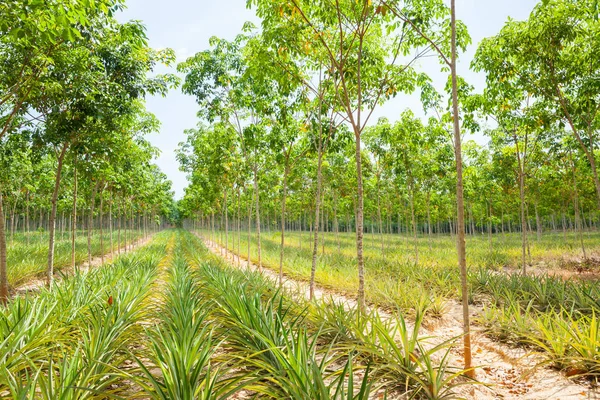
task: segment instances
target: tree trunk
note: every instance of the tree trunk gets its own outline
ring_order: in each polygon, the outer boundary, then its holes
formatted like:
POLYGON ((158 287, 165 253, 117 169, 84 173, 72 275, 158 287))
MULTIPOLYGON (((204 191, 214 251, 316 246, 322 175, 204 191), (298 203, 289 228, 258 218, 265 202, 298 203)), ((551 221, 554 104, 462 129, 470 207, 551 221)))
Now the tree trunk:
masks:
POLYGON ((380 179, 378 175, 377 182, 377 216, 378 220, 379 232, 381 243, 381 253, 384 260, 385 258, 385 241, 383 233, 383 225, 381 213, 381 206, 380 191, 379 187, 380 183, 379 181, 380 179))
POLYGON ((309 284, 309 298, 311 301, 314 297, 315 287, 315 279, 317 263, 318 244, 319 222, 321 202, 322 196, 321 197, 322 185, 322 171, 323 151, 322 130, 321 126, 318 147, 317 182, 316 194, 315 197, 315 213, 314 230, 312 252, 311 274, 309 284))
POLYGON ((30 228, 30 218, 29 214, 30 198, 30 194, 29 190, 27 190, 27 194, 26 213, 26 219, 25 223, 26 229, 26 243, 28 247, 30 243, 30 236, 29 232, 30 228))
POLYGON ((413 232, 414 247, 415 257, 415 265, 419 265, 419 260, 418 241, 416 221, 414 202, 414 191, 411 183, 410 192, 410 207, 411 217, 413 232))
POLYGON ((538 206, 537 199, 534 204, 535 213, 536 223, 537 239, 539 242, 542 238, 542 226, 541 221, 538 210, 538 206))
POLYGON ((225 255, 227 255, 228 247, 228 206, 227 195, 227 191, 225 188, 224 193, 224 204, 225 210, 224 208, 225 224, 225 255))
POLYGON ((251 246, 250 239, 251 241, 251 225, 252 205, 252 199, 253 201, 252 197, 248 203, 248 224, 247 251, 247 267, 249 270, 250 266, 251 246))
POLYGON ((100 192, 100 201, 99 218, 100 240, 100 246, 101 262, 101 266, 104 266, 104 251, 103 230, 103 194, 104 188, 103 186, 100 192))
POLYGON ((527 224, 525 210, 525 178, 523 168, 521 165, 521 161, 519 161, 519 183, 520 205, 521 228, 522 246, 521 252, 522 272, 524 276, 526 273, 526 262, 527 240, 527 224))
POLYGON ((451 27, 452 31, 451 44, 451 54, 452 96, 455 152, 457 175, 457 241, 458 259, 461 275, 461 284, 463 315, 463 333, 464 355, 464 368, 467 372, 466 375, 474 379, 475 375, 471 367, 471 343, 469 313, 467 277, 466 252, 464 218, 464 202, 462 160, 462 151, 460 127, 458 96, 458 86, 456 64, 457 53, 456 42, 456 9, 455 0, 451 0, 451 27))
POLYGON ((362 170, 361 147, 361 135, 358 127, 354 127, 356 153, 357 185, 356 230, 357 265, 358 271, 358 279, 359 283, 357 301, 360 309, 364 314, 366 311, 365 284, 365 277, 363 253, 363 233, 364 213, 363 181, 362 170))
POLYGON ((238 184, 237 191, 238 194, 237 199, 237 235, 237 265, 241 267, 241 262, 240 258, 241 254, 241 191, 239 186, 238 184))
POLYGON ((48 288, 52 284, 53 278, 54 247, 55 237, 55 227, 57 207, 57 201, 60 184, 64 158, 69 145, 65 143, 58 158, 58 162, 56 174, 55 183, 51 204, 51 211, 49 219, 49 243, 48 254, 47 277, 46 281, 48 288))
POLYGON ((92 255, 92 250, 91 243, 93 224, 93 220, 95 205, 96 194, 99 183, 98 181, 94 186, 92 190, 90 208, 90 213, 88 217, 87 236, 88 263, 88 267, 91 265, 92 255))
POLYGON ((7 274, 7 247, 6 243, 5 222, 5 218, 3 208, 3 194, 0 188, 0 304, 5 305, 8 300, 8 292, 9 290, 7 274))
POLYGON ((78 189, 77 166, 77 159, 75 159, 74 164, 74 188, 73 193, 72 216, 72 221, 71 244, 71 267, 75 269, 76 258, 75 260, 76 252, 76 241, 77 219, 77 203, 78 189))
POLYGON ((430 193, 429 191, 427 192, 426 201, 427 222, 428 226, 428 242, 430 254, 432 251, 432 235, 430 205, 430 193))
POLYGON ((286 158, 286 162, 284 171, 283 182, 282 194, 281 205, 281 240, 280 249, 279 272, 279 286, 281 290, 283 283, 283 262, 284 256, 285 234, 285 224, 286 220, 285 216, 286 210, 287 186, 287 183, 289 171, 289 154, 286 158))
POLYGON ((113 198, 113 194, 111 190, 110 194, 109 209, 109 215, 108 213, 109 221, 109 226, 110 246, 110 254, 111 260, 112 260, 114 256, 113 235, 113 221, 112 214, 113 198))
POLYGON ((260 202, 259 197, 258 174, 256 161, 253 167, 254 177, 255 204, 256 223, 257 247, 258 266, 260 270, 262 268, 261 249, 261 240, 260 217, 260 202))

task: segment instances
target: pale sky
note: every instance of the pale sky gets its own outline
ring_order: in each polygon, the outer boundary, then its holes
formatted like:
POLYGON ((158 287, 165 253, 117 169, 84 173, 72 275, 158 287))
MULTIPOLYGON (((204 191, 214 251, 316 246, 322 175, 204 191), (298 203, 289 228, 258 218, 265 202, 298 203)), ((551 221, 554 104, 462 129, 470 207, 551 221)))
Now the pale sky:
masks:
MULTIPOLYGON (((250 20, 258 23, 253 11, 246 9, 245 0, 128 0, 128 9, 118 17, 122 21, 135 19, 143 21, 147 28, 147 32, 152 48, 162 48, 169 47, 175 50, 180 61, 200 51, 207 50, 209 38, 215 36, 227 39, 231 39, 239 33, 244 22, 250 20)), ((193 97, 184 95, 178 90, 173 90, 165 97, 150 97, 147 102, 147 108, 156 115, 162 124, 160 132, 147 138, 163 152, 156 162, 173 183, 173 187, 177 199, 181 198, 187 185, 185 174, 179 170, 179 166, 175 156, 175 150, 180 142, 185 140, 184 129, 195 127, 198 121, 196 115, 198 108, 193 97)), ((526 19, 538 0, 457 0, 457 17, 467 24, 473 43, 467 53, 460 56, 459 73, 479 91, 484 88, 484 76, 469 71, 469 65, 479 42, 484 38, 496 34, 509 17, 518 20, 526 19)), ((407 108, 411 108, 418 115, 422 115, 422 108, 417 96, 400 96, 376 110, 371 121, 375 123, 379 117, 384 116, 393 121, 407 108)), ((432 75, 441 92, 447 78, 436 72, 439 68, 435 61, 428 61, 419 66, 432 75)))

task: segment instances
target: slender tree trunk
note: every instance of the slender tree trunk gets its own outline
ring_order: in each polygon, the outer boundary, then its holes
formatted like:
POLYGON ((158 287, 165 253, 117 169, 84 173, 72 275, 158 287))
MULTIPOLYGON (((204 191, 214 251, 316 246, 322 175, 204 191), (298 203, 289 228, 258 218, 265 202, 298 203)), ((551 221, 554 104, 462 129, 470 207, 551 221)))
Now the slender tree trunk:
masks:
POLYGON ((358 296, 357 301, 360 309, 364 314, 366 311, 365 286, 365 277, 363 251, 363 240, 364 234, 363 230, 364 218, 363 211, 364 213, 363 181, 362 170, 361 147, 361 135, 358 127, 355 127, 355 152, 357 175, 357 185, 356 230, 357 265, 358 271, 358 296))
POLYGON ((430 254, 432 251, 432 232, 431 223, 430 202, 430 193, 428 190, 426 197, 426 210, 427 214, 428 234, 428 242, 430 254))
POLYGON ((237 195, 238 193, 237 200, 237 265, 241 267, 241 262, 240 258, 241 254, 241 191, 239 186, 238 184, 237 191, 237 195))
POLYGON ((77 159, 75 159, 74 164, 74 188, 73 193, 72 216, 72 221, 71 244, 71 267, 75 269, 76 258, 76 241, 77 219, 77 206, 78 188, 77 165, 77 159))
POLYGON ((68 148, 68 143, 65 143, 58 158, 58 162, 56 174, 55 183, 52 199, 51 213, 49 219, 49 243, 48 254, 47 277, 47 284, 49 288, 52 283, 53 279, 54 246, 55 238, 56 217, 57 207, 57 201, 60 185, 64 158, 68 148))
POLYGON ((311 273, 309 285, 309 298, 311 301, 314 297, 315 289, 315 281, 317 262, 318 244, 319 222, 321 202, 322 180, 323 143, 322 134, 322 124, 321 126, 319 135, 318 152, 317 177, 317 185, 315 199, 315 212, 314 231, 312 251, 312 256, 311 273))
POLYGON ((279 287, 282 288, 283 282, 283 262, 284 256, 285 236, 286 210, 287 188, 287 183, 289 171, 289 155, 287 155, 283 179, 283 183, 281 205, 281 242, 280 249, 279 272, 279 287))
POLYGON ((92 190, 90 208, 90 213, 88 217, 87 236, 88 263, 88 266, 91 266, 92 256, 92 249, 91 240, 92 236, 93 222, 95 206, 96 194, 99 183, 99 180, 94 186, 92 190))
POLYGON ((534 204, 536 222, 537 240, 541 242, 542 236, 542 225, 538 209, 538 204, 537 199, 534 204))
POLYGON ((7 247, 6 242, 5 223, 5 219, 3 207, 3 193, 0 187, 0 304, 5 305, 8 300, 8 294, 9 290, 7 274, 7 247))
POLYGON ((338 252, 342 251, 341 250, 341 246, 339 236, 339 225, 337 211, 338 204, 337 191, 335 191, 334 194, 334 206, 333 210, 334 214, 334 225, 336 241, 338 252))
POLYGON ((103 229, 103 208, 104 202, 103 204, 104 195, 103 197, 104 187, 102 187, 100 191, 100 201, 99 218, 100 240, 100 246, 101 262, 101 266, 104 266, 104 250, 103 229))
POLYGON ((411 217, 413 232, 414 247, 415 257, 415 265, 419 264, 418 238, 415 212, 414 201, 414 191, 411 183, 410 192, 410 207, 411 217))
POLYGON ((456 9, 455 0, 451 0, 451 27, 452 31, 451 46, 451 54, 452 96, 455 153, 457 174, 457 241, 458 259, 461 275, 461 284, 463 316, 464 369, 467 370, 467 375, 473 378, 476 377, 471 366, 472 359, 468 296, 467 275, 466 252, 464 218, 464 202, 462 160, 462 151, 459 114, 458 93, 458 85, 456 65, 457 52, 456 41, 456 9))
POLYGON ((18 196, 15 196, 15 200, 14 200, 12 209, 11 214, 11 243, 14 243, 15 223, 16 208, 18 203, 18 196))
POLYGON ((526 264, 527 240, 527 225, 525 207, 525 180, 523 168, 519 160, 519 183, 520 205, 521 228, 522 246, 521 252, 522 272, 525 276, 527 267, 526 264))
POLYGON ((26 242, 28 247, 30 243, 30 231, 29 233, 30 227, 30 218, 29 214, 30 200, 30 194, 29 190, 27 190, 27 194, 26 213, 26 220, 25 224, 26 228, 26 242))
POLYGON ((385 240, 383 232, 383 224, 382 220, 381 211, 380 186, 380 179, 378 175, 377 182, 377 213, 379 232, 381 243, 381 253, 383 258, 385 259, 385 240))
POLYGON ((117 222, 118 226, 117 229, 117 254, 120 255, 121 253, 121 238, 122 218, 122 201, 118 202, 118 206, 117 215, 118 215, 117 222))
POLYGON ((248 224, 247 251, 247 266, 248 270, 250 267, 251 245, 250 241, 251 239, 251 225, 252 205, 252 198, 248 203, 248 224))
POLYGON ((224 193, 224 203, 225 211, 224 209, 225 219, 225 253, 227 256, 228 246, 228 206, 227 195, 227 191, 225 188, 224 193))
POLYGON ((257 247, 258 265, 259 269, 262 269, 261 246, 261 238, 260 215, 260 207, 259 192, 258 177, 258 173, 256 161, 253 167, 254 177, 255 204, 256 225, 257 247))
POLYGON ((113 198, 113 194, 111 190, 110 194, 109 209, 108 219, 109 217, 109 226, 110 246, 110 253, 111 261, 114 256, 113 235, 113 218, 112 214, 113 198))

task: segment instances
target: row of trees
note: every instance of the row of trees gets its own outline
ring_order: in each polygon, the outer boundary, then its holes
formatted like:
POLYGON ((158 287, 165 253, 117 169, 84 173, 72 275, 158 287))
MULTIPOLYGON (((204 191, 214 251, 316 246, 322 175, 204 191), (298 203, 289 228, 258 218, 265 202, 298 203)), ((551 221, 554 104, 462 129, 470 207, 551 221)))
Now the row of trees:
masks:
POLYGON ((523 272, 529 230, 594 224, 600 197, 600 185, 596 171, 595 136, 598 129, 599 93, 597 48, 598 8, 594 0, 551 0, 540 2, 526 22, 509 21, 497 36, 482 41, 471 67, 487 75, 487 87, 479 94, 456 74, 457 47, 463 50, 470 40, 465 26, 456 21, 453 0, 450 7, 438 0, 284 1, 249 0, 263 22, 260 30, 249 24, 233 42, 212 38, 211 47, 178 66, 186 76, 183 91, 197 98, 203 123, 188 132, 188 141, 180 146, 179 159, 191 182, 179 207, 185 216, 212 226, 220 215, 226 236, 231 227, 255 226, 259 265, 261 228, 277 222, 281 233, 281 263, 285 252, 285 229, 311 229, 313 236, 313 279, 316 266, 318 236, 321 229, 352 229, 356 232, 359 303, 364 307, 364 269, 362 246, 365 225, 380 232, 406 231, 416 235, 419 225, 428 231, 456 233, 459 264, 461 268, 465 338, 465 363, 468 369, 470 352, 464 232, 520 230, 523 244, 523 272), (374 110, 390 98, 419 91, 427 118, 425 122, 408 110, 395 122, 370 120, 374 110), (418 59, 435 55, 449 77, 445 93, 437 92, 430 78, 416 68, 418 59), (481 132, 491 138, 487 147, 468 142, 463 152, 460 131, 481 132))
POLYGON ((138 22, 118 23, 113 15, 124 6, 121 0, 74 1, 66 0, 46 1, 8 1, 0 4, 0 133, 2 173, 0 177, 0 300, 5 303, 8 293, 8 283, 6 279, 6 235, 14 235, 20 222, 21 229, 47 228, 49 238, 47 274, 48 285, 53 278, 55 236, 57 220, 64 226, 68 214, 73 241, 83 213, 87 219, 86 228, 107 226, 104 218, 125 224, 143 223, 162 215, 168 215, 173 207, 169 181, 151 162, 156 153, 143 136, 157 129, 158 121, 144 109, 145 94, 163 94, 178 81, 171 75, 148 77, 158 63, 169 64, 175 59, 172 50, 156 51, 148 47, 143 25, 138 22))
MULTIPOLYGON (((284 256, 288 204, 296 201, 295 193, 314 193, 304 205, 311 204, 314 239, 311 290, 313 296, 320 219, 324 209, 322 202, 327 189, 323 179, 335 153, 340 169, 333 173, 347 172, 354 185, 342 188, 337 199, 348 199, 352 204, 357 246, 358 300, 361 309, 365 309, 363 244, 365 203, 365 166, 374 163, 363 147, 368 140, 368 125, 375 109, 390 98, 422 88, 423 99, 440 111, 439 124, 452 133, 455 188, 459 258, 466 296, 466 273, 460 120, 458 116, 459 81, 456 75, 456 46, 464 48, 470 40, 464 26, 455 20, 454 3, 449 8, 440 0, 414 1, 343 1, 339 2, 298 0, 276 2, 254 0, 248 2, 262 20, 261 30, 247 23, 244 31, 231 42, 212 38, 210 50, 196 54, 177 68, 186 75, 183 91, 194 96, 201 107, 200 114, 208 123, 188 132, 188 141, 182 145, 178 155, 183 169, 188 172, 191 183, 181 204, 182 213, 190 217, 213 214, 220 209, 224 216, 226 237, 229 230, 230 214, 241 216, 241 197, 247 197, 245 215, 254 219, 258 244, 258 263, 261 264, 261 232, 263 207, 269 197, 277 197, 280 205, 281 261, 284 256), (433 90, 429 77, 417 70, 415 64, 421 57, 438 56, 443 70, 449 73, 451 108, 441 106, 442 96, 433 90), (315 169, 299 168, 312 160, 315 169), (315 180, 308 178, 314 172, 315 180)), ((464 302, 466 364, 469 369, 468 303, 464 302)))

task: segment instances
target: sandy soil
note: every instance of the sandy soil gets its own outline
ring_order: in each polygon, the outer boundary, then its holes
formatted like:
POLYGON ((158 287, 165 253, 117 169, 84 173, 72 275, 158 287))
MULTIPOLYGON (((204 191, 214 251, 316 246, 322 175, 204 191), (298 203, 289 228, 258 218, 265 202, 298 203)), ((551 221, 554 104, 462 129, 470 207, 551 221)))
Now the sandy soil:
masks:
MULTIPOLYGON (((539 354, 509 347, 493 341, 485 336, 481 328, 473 325, 472 333, 473 365, 478 367, 476 371, 477 379, 481 384, 464 386, 458 391, 460 396, 469 399, 522 399, 526 400, 559 399, 600 399, 600 392, 586 385, 571 381, 559 372, 540 366, 542 358, 539 354)), ((423 329, 420 333, 430 341, 430 346, 450 339, 459 337, 462 333, 462 307, 457 301, 449 301, 446 308, 446 313, 440 321, 423 329)), ((251 262, 249 266, 247 260, 198 235, 213 253, 227 260, 231 265, 244 269, 259 270, 266 276, 276 282, 280 279, 275 271, 259 267, 251 262)), ((355 299, 318 286, 314 295, 320 299, 333 299, 353 307, 357 304, 355 299)), ((286 288, 307 298, 309 297, 309 283, 285 276, 283 284, 286 288)), ((463 361, 460 345, 463 341, 458 340, 451 353, 451 364, 460 366, 463 361)), ((482 310, 472 306, 471 312, 473 318, 482 310)), ((391 316, 384 310, 379 308, 380 315, 385 318, 391 316)))

